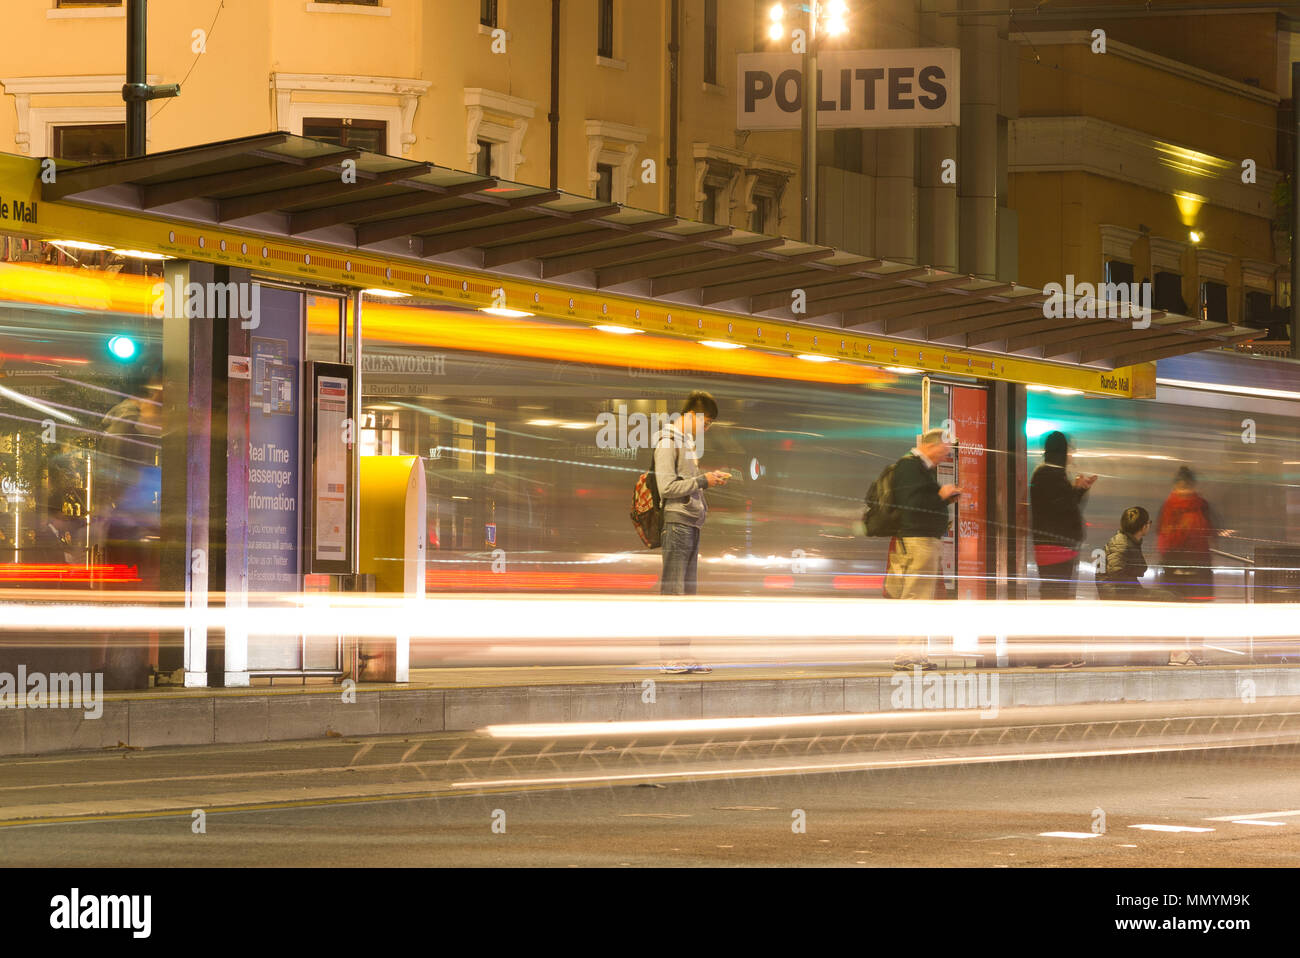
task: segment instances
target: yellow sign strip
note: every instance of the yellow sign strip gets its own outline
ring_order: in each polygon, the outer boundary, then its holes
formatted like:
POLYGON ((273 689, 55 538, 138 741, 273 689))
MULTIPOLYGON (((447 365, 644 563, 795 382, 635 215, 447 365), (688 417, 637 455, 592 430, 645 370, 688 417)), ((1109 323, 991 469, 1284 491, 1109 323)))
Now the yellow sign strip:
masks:
POLYGON ((1139 398, 1155 396, 1155 363, 1148 363, 1109 371, 973 352, 937 344, 914 342, 725 313, 528 280, 494 276, 408 257, 338 249, 312 243, 122 211, 47 202, 40 199, 41 161, 0 153, 0 230, 46 240, 78 240, 255 270, 322 284, 365 288, 378 287, 431 300, 477 309, 499 305, 543 316, 592 324, 613 324, 669 336, 723 342, 786 353, 818 355, 875 366, 900 366, 935 373, 1046 386, 1109 396, 1139 398))

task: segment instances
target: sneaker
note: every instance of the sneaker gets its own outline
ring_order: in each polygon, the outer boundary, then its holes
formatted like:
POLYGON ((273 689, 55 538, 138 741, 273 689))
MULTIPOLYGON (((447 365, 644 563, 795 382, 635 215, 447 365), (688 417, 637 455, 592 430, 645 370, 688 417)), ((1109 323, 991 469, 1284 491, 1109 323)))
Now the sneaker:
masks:
POLYGON ((894 671, 910 671, 914 664, 919 664, 919 661, 909 658, 897 658, 893 664, 894 671))
POLYGON ((927 659, 920 659, 914 665, 918 665, 922 671, 933 671, 939 668, 937 664, 927 659))
POLYGON ((712 668, 698 662, 692 661, 686 664, 685 669, 688 673, 701 674, 707 674, 713 672, 712 668))
POLYGON ((680 674, 689 672, 690 668, 685 663, 666 663, 660 666, 660 673, 680 674))

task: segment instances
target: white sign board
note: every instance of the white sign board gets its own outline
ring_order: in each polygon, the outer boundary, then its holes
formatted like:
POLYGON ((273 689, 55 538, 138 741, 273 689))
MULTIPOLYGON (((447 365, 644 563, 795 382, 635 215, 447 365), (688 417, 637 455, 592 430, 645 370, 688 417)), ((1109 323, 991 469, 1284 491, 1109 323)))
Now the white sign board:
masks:
MULTIPOLYGON (((817 124, 822 129, 959 126, 960 51, 955 48, 921 48, 913 49, 838 51, 820 53, 818 60, 819 90, 817 124)), ((738 55, 738 130, 791 130, 800 128, 802 103, 802 56, 797 54, 754 53, 738 55)))

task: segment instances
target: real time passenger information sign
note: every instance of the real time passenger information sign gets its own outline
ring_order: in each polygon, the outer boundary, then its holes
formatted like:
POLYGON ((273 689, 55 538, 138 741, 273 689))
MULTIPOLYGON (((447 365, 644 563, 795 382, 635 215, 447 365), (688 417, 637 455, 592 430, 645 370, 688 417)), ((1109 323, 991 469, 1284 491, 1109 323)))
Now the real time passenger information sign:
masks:
MULTIPOLYGON (((920 48, 914 49, 835 51, 818 54, 817 122, 820 129, 959 126, 960 51, 955 48, 920 48)), ((801 127, 802 93, 802 56, 798 54, 756 53, 738 55, 738 130, 795 130, 801 127)))

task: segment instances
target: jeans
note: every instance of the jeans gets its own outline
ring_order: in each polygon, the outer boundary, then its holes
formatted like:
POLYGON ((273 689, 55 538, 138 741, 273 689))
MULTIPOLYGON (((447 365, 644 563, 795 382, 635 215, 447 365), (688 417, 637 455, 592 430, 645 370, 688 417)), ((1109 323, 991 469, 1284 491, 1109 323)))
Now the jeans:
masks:
POLYGON ((660 592, 665 595, 697 595, 697 568, 701 528, 683 523, 670 522, 664 524, 662 536, 663 561, 660 592))
MULTIPOLYGON (((663 562, 660 591, 664 595, 697 595, 697 570, 701 528, 683 523, 669 522, 664 525, 662 535, 663 562)), ((661 633, 660 645, 661 657, 665 662, 685 659, 689 651, 689 641, 661 633)))

